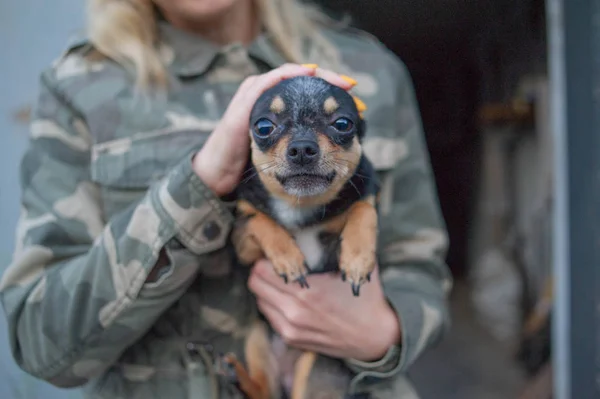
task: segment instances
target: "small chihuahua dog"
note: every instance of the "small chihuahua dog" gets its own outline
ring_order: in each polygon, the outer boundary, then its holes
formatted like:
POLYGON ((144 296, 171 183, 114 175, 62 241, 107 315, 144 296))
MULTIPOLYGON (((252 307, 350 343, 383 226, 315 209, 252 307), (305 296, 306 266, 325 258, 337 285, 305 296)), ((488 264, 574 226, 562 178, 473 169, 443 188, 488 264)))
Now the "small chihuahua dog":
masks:
MULTIPOLYGON (((240 264, 251 265, 261 258, 267 258, 285 282, 296 282, 305 289, 310 289, 305 276, 310 273, 339 272, 355 296, 359 296, 361 285, 369 281, 376 263, 377 221, 376 202, 378 187, 373 167, 362 151, 361 145, 366 126, 355 100, 348 92, 318 77, 296 77, 281 82, 264 93, 254 105, 250 119, 251 150, 246 175, 235 192, 237 218, 231 237, 240 264)), ((292 399, 345 398, 350 376, 340 363, 315 354, 286 347, 282 340, 268 328, 264 320, 258 320, 246 342, 245 357, 246 367, 232 354, 225 355, 224 359, 242 392, 250 399, 277 399, 287 397, 292 399)))

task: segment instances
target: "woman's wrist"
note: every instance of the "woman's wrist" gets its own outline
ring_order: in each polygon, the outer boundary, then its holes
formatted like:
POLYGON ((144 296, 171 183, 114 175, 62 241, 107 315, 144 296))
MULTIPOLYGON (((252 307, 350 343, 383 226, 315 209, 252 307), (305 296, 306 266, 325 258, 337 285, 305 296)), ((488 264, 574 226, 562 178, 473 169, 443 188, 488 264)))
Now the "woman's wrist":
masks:
POLYGON ((368 334, 365 338, 368 343, 367 350, 360 356, 354 359, 366 362, 370 362, 379 360, 384 357, 392 346, 397 345, 401 342, 401 330, 399 318, 394 310, 388 302, 384 301, 378 314, 377 321, 377 333, 373 334, 371 331, 365 332, 368 334))
POLYGON ((194 172, 210 190, 214 192, 219 195, 215 190, 218 180, 218 179, 213 172, 215 166, 211 167, 207 164, 206 156, 201 149, 193 156, 192 161, 192 168, 194 172))
POLYGON ((195 154, 192 160, 192 169, 200 179, 216 196, 220 197, 229 193, 233 188, 235 183, 233 177, 223 173, 218 159, 214 156, 210 155, 210 151, 206 150, 204 148, 195 154))

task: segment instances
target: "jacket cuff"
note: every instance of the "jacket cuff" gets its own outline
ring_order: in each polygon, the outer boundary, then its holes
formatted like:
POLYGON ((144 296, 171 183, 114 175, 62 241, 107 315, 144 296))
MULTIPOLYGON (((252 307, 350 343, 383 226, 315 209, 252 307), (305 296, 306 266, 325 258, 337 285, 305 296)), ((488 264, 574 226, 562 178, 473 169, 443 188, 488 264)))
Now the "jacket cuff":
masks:
POLYGON ((371 362, 364 362, 354 359, 345 359, 346 365, 356 374, 352 380, 350 388, 351 393, 357 393, 367 391, 371 385, 376 384, 380 381, 406 372, 409 368, 429 346, 433 344, 441 334, 444 327, 444 311, 429 301, 430 297, 421 292, 408 291, 395 293, 393 288, 387 288, 387 299, 398 316, 402 333, 400 345, 393 345, 381 359, 371 362))
POLYGON ((233 215, 227 206, 205 185, 192 168, 192 155, 181 161, 169 174, 154 193, 153 200, 156 209, 167 217, 166 219, 171 220, 175 228, 175 240, 180 242, 183 246, 196 255, 200 255, 220 249, 225 245, 234 219, 233 215))
POLYGON ((382 358, 371 362, 367 362, 351 358, 343 359, 346 366, 355 374, 350 384, 349 394, 354 394, 369 390, 369 386, 378 382, 383 379, 392 377, 400 372, 400 367, 402 363, 404 347, 402 343, 391 346, 382 358))
POLYGON ((366 372, 373 373, 383 376, 390 372, 393 372, 397 367, 399 363, 401 355, 401 345, 395 345, 390 347, 384 356, 378 360, 370 362, 366 362, 350 358, 345 360, 346 364, 353 372, 358 373, 366 372))

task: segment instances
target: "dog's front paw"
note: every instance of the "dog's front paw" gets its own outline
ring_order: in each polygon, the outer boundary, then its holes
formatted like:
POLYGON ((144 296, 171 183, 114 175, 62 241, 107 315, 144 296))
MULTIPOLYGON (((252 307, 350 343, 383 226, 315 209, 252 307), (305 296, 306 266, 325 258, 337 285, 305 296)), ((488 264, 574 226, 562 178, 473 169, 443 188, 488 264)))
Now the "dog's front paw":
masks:
POLYGON ((343 280, 350 283, 354 296, 359 296, 361 285, 370 281, 370 277, 376 265, 376 253, 368 246, 354 247, 351 243, 342 241, 340 259, 340 269, 343 280))
POLYGON ((306 280, 306 275, 308 271, 304 256, 296 246, 290 246, 287 251, 283 251, 281 255, 272 256, 270 260, 272 263, 276 273, 287 283, 290 281, 299 283, 302 288, 310 288, 306 280))

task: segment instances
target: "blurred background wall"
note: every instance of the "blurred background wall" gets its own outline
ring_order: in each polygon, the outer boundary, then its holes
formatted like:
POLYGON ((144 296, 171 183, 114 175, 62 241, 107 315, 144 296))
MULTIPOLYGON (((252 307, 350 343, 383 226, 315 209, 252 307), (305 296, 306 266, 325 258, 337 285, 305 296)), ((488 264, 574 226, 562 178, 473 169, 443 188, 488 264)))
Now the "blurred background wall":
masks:
MULTIPOLYGON (((450 236, 450 249, 447 260, 457 282, 451 298, 454 323, 452 331, 443 343, 414 365, 411 374, 424 398, 517 398, 527 383, 541 376, 546 379, 550 354, 550 331, 549 304, 552 299, 552 268, 553 152, 552 133, 549 127, 546 22, 545 0, 380 0, 376 1, 322 0, 322 4, 337 13, 349 12, 356 25, 374 34, 404 61, 411 73, 420 107, 442 208, 450 236), (434 374, 437 384, 429 384, 434 374)), ((550 387, 547 379, 538 386, 550 387)))
POLYGON ((337 13, 345 12, 350 14, 357 25, 377 36, 406 63, 414 81, 444 212, 452 238, 448 260, 455 276, 464 276, 468 267, 468 229, 470 219, 473 215, 481 150, 481 126, 478 120, 478 112, 487 103, 505 103, 511 101, 524 77, 535 74, 546 74, 546 42, 544 0, 402 0, 353 1, 349 0, 328 0, 319 2, 337 13))

